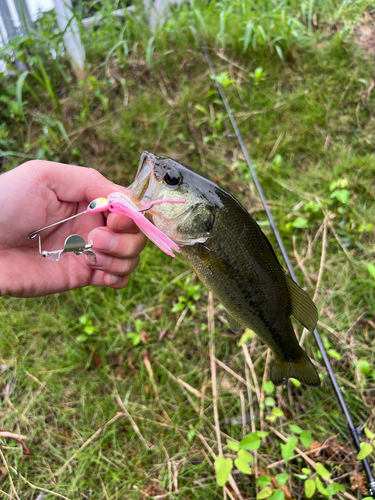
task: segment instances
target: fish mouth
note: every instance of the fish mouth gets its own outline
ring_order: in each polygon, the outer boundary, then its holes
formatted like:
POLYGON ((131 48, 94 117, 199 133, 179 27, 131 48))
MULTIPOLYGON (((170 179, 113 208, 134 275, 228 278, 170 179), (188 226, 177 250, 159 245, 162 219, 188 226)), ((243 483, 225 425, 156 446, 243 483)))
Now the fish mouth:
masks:
POLYGON ((146 151, 142 153, 137 173, 134 182, 129 187, 130 191, 128 195, 137 205, 139 207, 139 211, 143 211, 152 216, 153 209, 154 205, 158 205, 164 203, 186 203, 185 199, 165 199, 165 194, 162 196, 163 187, 162 180, 155 167, 157 157, 146 151))
POLYGON ((157 187, 157 181, 154 174, 155 163, 154 156, 147 152, 143 152, 141 156, 140 162, 137 173, 133 182, 129 187, 130 191, 129 195, 141 208, 152 200, 152 195, 157 187))

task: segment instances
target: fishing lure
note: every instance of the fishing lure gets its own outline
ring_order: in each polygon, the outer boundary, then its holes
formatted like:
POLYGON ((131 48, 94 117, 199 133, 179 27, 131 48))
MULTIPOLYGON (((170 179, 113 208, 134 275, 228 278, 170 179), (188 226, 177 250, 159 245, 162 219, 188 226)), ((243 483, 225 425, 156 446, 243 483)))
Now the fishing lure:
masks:
POLYGON ((58 262, 62 253, 72 252, 77 255, 86 254, 93 258, 96 264, 96 254, 90 249, 94 246, 92 241, 86 244, 84 239, 78 235, 70 235, 65 241, 63 249, 54 251, 42 251, 40 233, 45 230, 87 213, 98 213, 108 211, 121 214, 130 218, 136 223, 140 230, 164 252, 171 257, 175 257, 173 251, 179 252, 179 246, 161 231, 157 228, 145 217, 144 212, 151 209, 155 204, 168 203, 185 203, 185 200, 165 199, 155 200, 139 209, 135 203, 125 194, 120 192, 113 192, 106 198, 97 198, 90 202, 86 210, 80 213, 40 229, 29 234, 28 239, 34 239, 37 235, 39 239, 39 253, 44 257, 58 262))

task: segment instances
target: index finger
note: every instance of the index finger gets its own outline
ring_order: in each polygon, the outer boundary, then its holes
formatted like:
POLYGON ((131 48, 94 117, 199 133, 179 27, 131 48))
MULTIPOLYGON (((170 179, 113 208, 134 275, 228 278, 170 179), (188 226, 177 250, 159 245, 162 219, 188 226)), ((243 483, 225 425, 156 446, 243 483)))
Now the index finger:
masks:
POLYGON ((136 233, 141 230, 139 228, 132 219, 123 215, 111 212, 107 219, 107 227, 116 232, 136 233))
MULTIPOLYGON (((115 184, 107 179, 95 169, 42 160, 33 160, 26 163, 21 167, 31 169, 37 173, 39 180, 56 193, 57 198, 62 201, 75 202, 79 202, 84 201, 88 203, 94 199, 100 197, 106 197, 112 192, 120 190, 118 185, 115 184)), ((128 188, 122 187, 121 191, 128 192, 128 188)))

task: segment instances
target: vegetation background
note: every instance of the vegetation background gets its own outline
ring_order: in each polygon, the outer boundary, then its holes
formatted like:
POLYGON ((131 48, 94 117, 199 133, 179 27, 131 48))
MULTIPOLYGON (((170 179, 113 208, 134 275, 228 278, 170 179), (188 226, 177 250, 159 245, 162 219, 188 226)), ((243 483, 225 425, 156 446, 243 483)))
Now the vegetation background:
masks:
MULTIPOLYGON (((3 76, 0 82, 0 173, 29 159, 38 158, 94 167, 118 184, 130 185, 143 150, 170 156, 191 166, 232 192, 256 219, 274 244, 269 225, 197 40, 200 31, 211 54, 299 278, 320 309, 320 332, 356 425, 365 425, 368 460, 375 462, 372 444, 375 415, 375 266, 373 262, 375 205, 374 104, 375 3, 362 0, 220 0, 177 5, 154 33, 148 26, 147 13, 138 2, 120 19, 111 13, 126 4, 105 0, 100 3, 77 2, 75 9, 79 23, 85 15, 101 14, 101 21, 80 33, 87 53, 87 76, 79 82, 71 70, 52 11, 43 15, 32 32, 15 38, 0 52, 10 68, 15 57, 27 63, 28 72, 3 76)), ((24 299, 0 298, 0 429, 24 435, 30 455, 16 441, 0 438, 0 497, 18 499, 66 498, 71 499, 235 499, 360 498, 367 495, 364 477, 312 335, 303 335, 304 346, 315 361, 322 380, 321 388, 306 388, 293 381, 276 389, 268 380, 270 353, 249 330, 241 339, 230 334, 221 305, 211 299, 182 258, 171 259, 149 244, 143 253, 141 263, 125 290, 87 288, 44 298, 24 299), (230 479, 225 471, 235 461, 230 479)))

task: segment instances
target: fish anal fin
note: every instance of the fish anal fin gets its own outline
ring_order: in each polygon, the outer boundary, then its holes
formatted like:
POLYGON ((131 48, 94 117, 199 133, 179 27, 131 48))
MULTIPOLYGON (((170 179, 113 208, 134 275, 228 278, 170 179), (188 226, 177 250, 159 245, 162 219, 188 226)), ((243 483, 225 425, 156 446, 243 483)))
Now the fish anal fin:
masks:
POLYGON ((318 319, 318 312, 316 306, 305 291, 297 285, 289 275, 285 273, 286 282, 288 289, 291 302, 291 314, 305 327, 312 332, 316 326, 318 319))
POLYGON ((232 332, 237 333, 242 329, 244 328, 244 325, 243 325, 232 316, 229 314, 227 310, 225 310, 227 320, 229 324, 230 328, 232 332))
POLYGON ((301 357, 295 361, 287 361, 275 358, 271 366, 270 375, 271 380, 276 386, 281 384, 289 378, 294 378, 307 385, 312 386, 320 386, 320 379, 317 372, 307 354, 303 350, 301 357))

